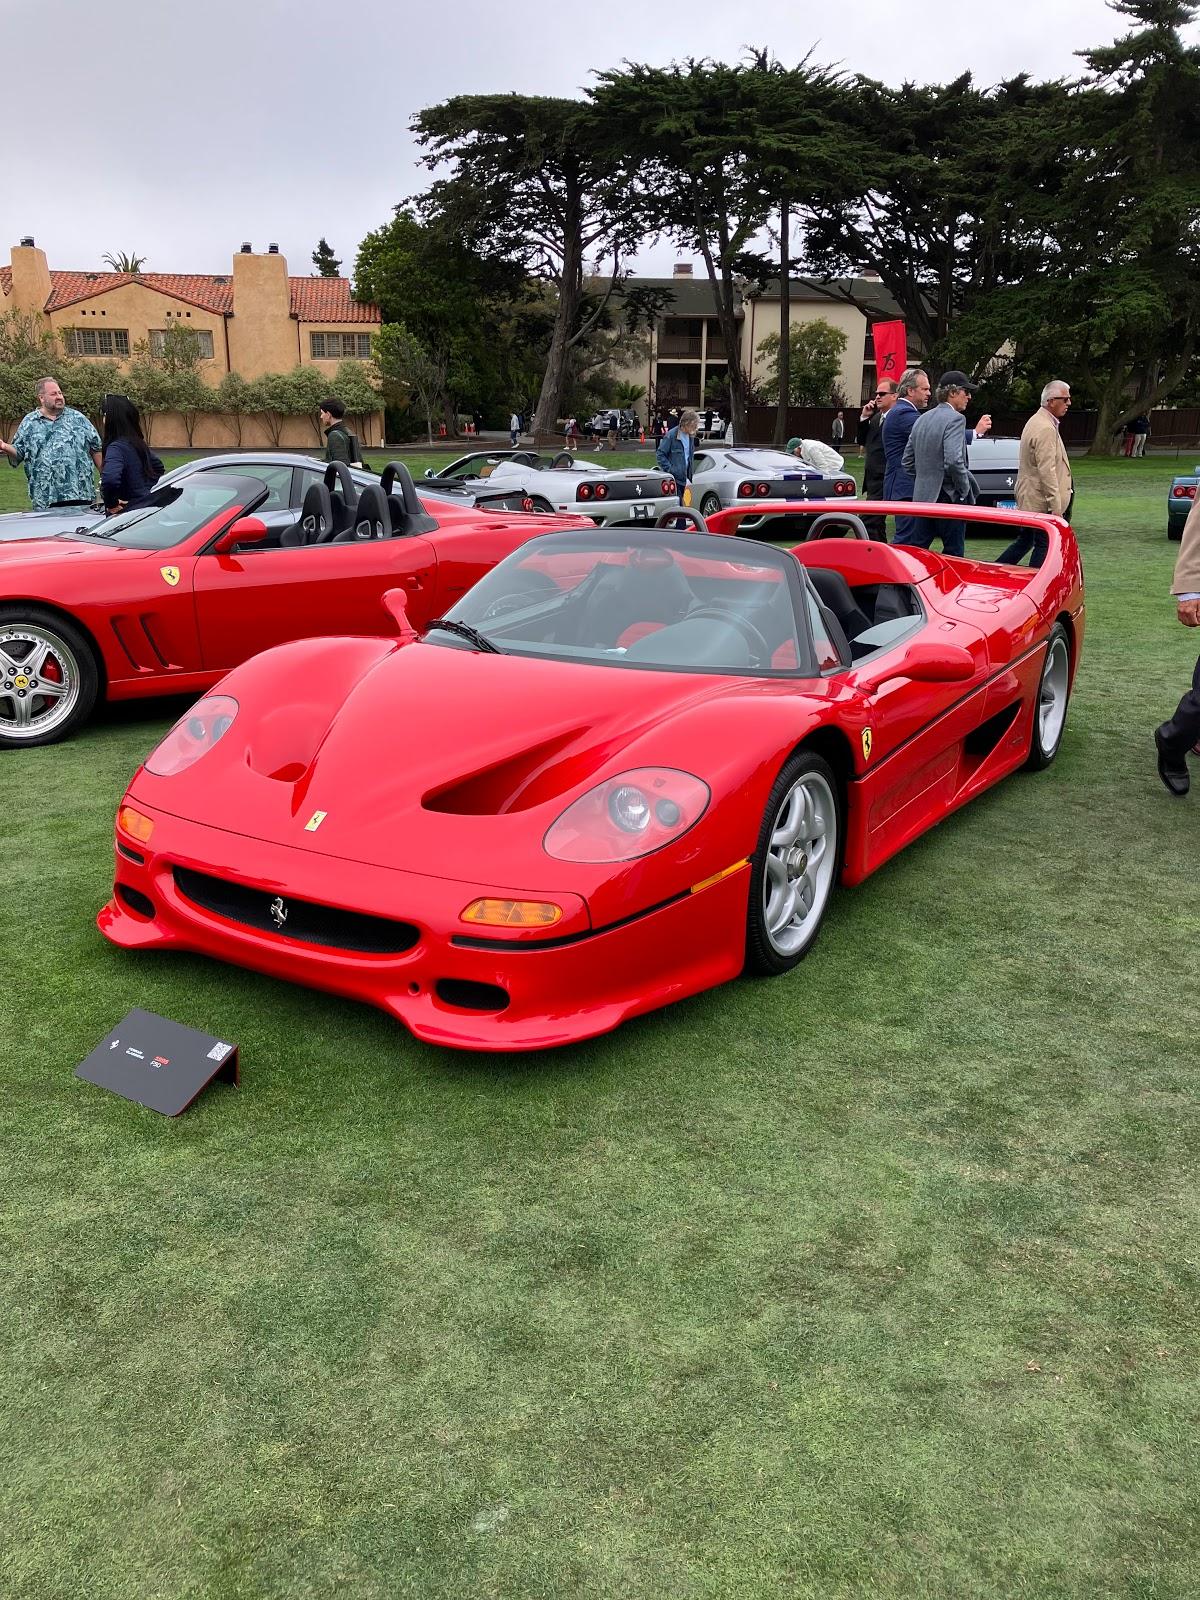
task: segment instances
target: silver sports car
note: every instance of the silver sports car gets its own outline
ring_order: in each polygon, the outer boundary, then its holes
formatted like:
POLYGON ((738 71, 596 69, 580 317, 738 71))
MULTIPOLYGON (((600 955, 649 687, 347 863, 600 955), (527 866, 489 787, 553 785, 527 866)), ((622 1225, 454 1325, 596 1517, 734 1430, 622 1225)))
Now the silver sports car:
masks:
POLYGON ((562 450, 553 456, 527 450, 476 452, 460 458, 435 474, 434 468, 426 471, 426 486, 455 480, 477 491, 489 489, 521 492, 528 501, 521 509, 546 512, 561 511, 584 514, 598 525, 619 525, 634 522, 655 523, 660 515, 679 506, 675 480, 650 460, 645 468, 609 468, 562 450))
MULTIPOLYGON (((693 506, 705 517, 727 506, 743 506, 754 499, 791 500, 842 500, 857 494, 856 482, 850 473, 822 474, 785 452, 768 447, 744 446, 712 446, 696 453, 693 470, 693 506)), ((751 527, 748 521, 741 523, 744 531, 751 527)))

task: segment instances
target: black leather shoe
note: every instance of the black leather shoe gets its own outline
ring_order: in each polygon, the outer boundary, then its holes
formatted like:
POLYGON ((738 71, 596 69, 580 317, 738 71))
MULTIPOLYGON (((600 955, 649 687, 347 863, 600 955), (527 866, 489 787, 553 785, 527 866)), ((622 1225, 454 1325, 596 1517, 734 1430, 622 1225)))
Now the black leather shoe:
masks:
POLYGON ((1174 797, 1183 797, 1187 795, 1190 787, 1190 777, 1184 754, 1176 754, 1165 748, 1160 729, 1155 729, 1154 738, 1158 753, 1157 767, 1159 776, 1167 789, 1174 797))

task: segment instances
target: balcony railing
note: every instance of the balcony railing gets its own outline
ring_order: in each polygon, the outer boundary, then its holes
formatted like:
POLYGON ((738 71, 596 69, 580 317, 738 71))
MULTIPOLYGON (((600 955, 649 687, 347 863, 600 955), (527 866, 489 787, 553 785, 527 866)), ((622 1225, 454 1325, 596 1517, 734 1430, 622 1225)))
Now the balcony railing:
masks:
POLYGON ((680 336, 661 335, 658 342, 658 354, 660 358, 700 358, 703 341, 698 337, 693 338, 680 336))

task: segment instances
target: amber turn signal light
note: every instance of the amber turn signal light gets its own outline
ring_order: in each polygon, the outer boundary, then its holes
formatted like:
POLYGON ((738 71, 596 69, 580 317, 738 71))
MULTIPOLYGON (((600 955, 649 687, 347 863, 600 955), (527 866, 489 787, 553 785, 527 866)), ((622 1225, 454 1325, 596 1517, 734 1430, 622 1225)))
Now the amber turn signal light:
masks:
POLYGON ((154 821, 128 805, 122 805, 118 812, 117 819, 117 827, 132 838, 142 843, 148 843, 154 830, 154 821))
POLYGON ((559 921, 563 915, 561 907, 553 903, 484 898, 471 902, 461 914, 461 920, 468 923, 496 926, 537 927, 549 926, 559 921))

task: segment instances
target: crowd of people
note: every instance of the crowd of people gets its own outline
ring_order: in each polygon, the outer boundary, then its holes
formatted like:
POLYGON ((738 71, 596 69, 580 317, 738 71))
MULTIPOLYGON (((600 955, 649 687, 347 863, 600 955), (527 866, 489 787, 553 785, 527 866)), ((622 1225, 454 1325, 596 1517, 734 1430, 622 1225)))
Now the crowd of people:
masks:
POLYGON ((58 380, 46 376, 35 387, 37 406, 23 418, 11 441, 0 440, 0 452, 8 457, 11 465, 25 468, 31 504, 36 509, 94 505, 96 498, 95 468, 100 470, 100 497, 109 516, 138 505, 147 498, 164 471, 160 458, 148 449, 136 404, 122 394, 104 394, 101 403, 103 438, 85 414, 67 405, 58 380))

